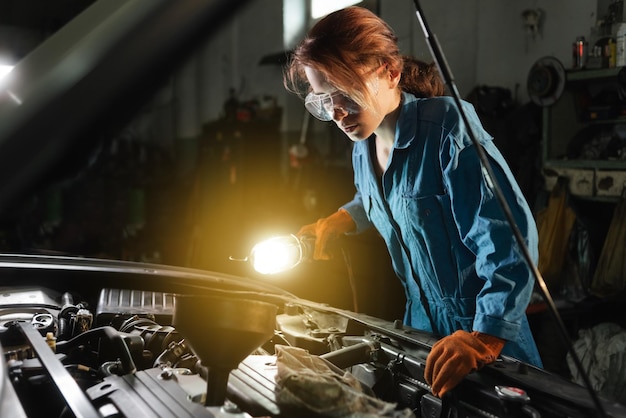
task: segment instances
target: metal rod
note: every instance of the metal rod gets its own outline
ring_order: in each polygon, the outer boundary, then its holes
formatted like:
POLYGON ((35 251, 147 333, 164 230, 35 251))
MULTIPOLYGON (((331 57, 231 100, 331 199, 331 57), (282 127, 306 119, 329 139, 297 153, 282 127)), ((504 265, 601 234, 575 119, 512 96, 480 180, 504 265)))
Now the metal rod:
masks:
POLYGON ((102 417, 70 374, 59 360, 38 331, 32 327, 31 323, 23 322, 18 322, 19 326, 22 332, 29 342, 37 356, 43 368, 54 382, 57 388, 61 393, 68 406, 77 418, 102 417))
POLYGON ((533 261, 530 252, 518 227, 502 191, 498 184, 484 149, 477 139, 474 133, 462 106, 462 102, 451 71, 436 37, 431 30, 425 18, 418 0, 413 0, 416 10, 416 15, 419 21, 431 53, 439 69, 440 73, 449 89, 465 124, 471 140, 474 145, 483 166, 483 172, 490 187, 496 196, 511 228, 519 248, 532 272, 535 279, 541 291, 542 296, 557 326, 561 338, 572 358, 601 416, 606 417, 607 415, 596 393, 593 389, 589 378, 583 367, 581 362, 573 347, 565 326, 560 316, 544 280, 538 268, 533 261))

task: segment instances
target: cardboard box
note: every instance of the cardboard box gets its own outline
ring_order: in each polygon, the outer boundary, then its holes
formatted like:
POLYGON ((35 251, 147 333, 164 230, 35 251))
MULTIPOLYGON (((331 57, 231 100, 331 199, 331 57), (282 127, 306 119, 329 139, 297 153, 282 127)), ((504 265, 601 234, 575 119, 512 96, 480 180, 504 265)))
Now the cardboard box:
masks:
POLYGON ((595 177, 595 188, 597 196, 618 197, 622 195, 626 186, 626 171, 598 170, 595 177))
POLYGON ((595 179, 594 170, 588 169, 560 168, 550 167, 544 167, 543 172, 546 190, 552 190, 556 184, 559 177, 567 178, 570 191, 571 194, 575 196, 588 197, 593 197, 595 188, 595 179))

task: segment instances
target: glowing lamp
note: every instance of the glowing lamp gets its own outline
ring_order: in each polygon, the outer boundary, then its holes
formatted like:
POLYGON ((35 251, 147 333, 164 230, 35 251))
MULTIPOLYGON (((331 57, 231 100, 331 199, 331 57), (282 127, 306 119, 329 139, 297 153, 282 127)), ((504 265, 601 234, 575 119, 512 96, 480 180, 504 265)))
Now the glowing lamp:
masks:
POLYGON ((261 274, 277 274, 291 269, 295 267, 302 261, 309 258, 311 248, 309 243, 291 234, 292 235, 277 236, 258 243, 252 248, 249 260, 252 264, 254 269, 261 274))

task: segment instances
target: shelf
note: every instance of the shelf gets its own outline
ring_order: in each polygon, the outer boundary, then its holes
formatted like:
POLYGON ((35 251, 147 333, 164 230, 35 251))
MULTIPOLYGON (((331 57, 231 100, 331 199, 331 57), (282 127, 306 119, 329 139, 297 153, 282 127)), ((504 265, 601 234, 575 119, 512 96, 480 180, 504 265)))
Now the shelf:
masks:
POLYGON ((542 145, 542 169, 546 189, 551 191, 559 179, 566 178, 570 192, 573 196, 596 201, 615 202, 621 197, 626 186, 626 160, 610 159, 566 159, 562 157, 571 154, 571 145, 582 146, 582 141, 590 141, 621 124, 626 124, 626 118, 621 111, 613 110, 608 106, 588 106, 583 109, 588 118, 582 118, 584 114, 579 107, 587 102, 581 103, 580 93, 594 91, 610 91, 618 88, 618 79, 624 66, 614 68, 565 71, 565 84, 561 97, 553 104, 543 108, 542 145), (593 126, 597 128, 588 129, 593 126))
POLYGON ((544 167, 547 168, 553 167, 558 168, 593 169, 616 170, 626 170, 626 160, 574 160, 552 159, 548 159, 543 162, 544 167))
POLYGON ((610 119, 593 119, 585 120, 583 119, 578 122, 582 123, 585 123, 589 125, 597 125, 606 124, 611 125, 626 124, 626 118, 625 116, 621 116, 616 118, 610 119))
POLYGON ((585 70, 586 69, 578 70, 566 70, 566 81, 577 81, 586 80, 607 78, 616 77, 623 67, 615 67, 613 68, 608 68, 585 70))

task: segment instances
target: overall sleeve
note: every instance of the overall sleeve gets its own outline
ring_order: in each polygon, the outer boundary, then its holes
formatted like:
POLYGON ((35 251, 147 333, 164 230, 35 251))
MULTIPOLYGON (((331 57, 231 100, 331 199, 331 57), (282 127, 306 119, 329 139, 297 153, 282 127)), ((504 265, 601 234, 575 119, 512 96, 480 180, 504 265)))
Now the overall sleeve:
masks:
MULTIPOLYGON (((498 199, 486 178, 474 145, 459 146, 459 142, 451 142, 451 157, 444 167, 444 180, 451 198, 453 215, 462 241, 476 256, 475 268, 477 276, 485 282, 477 297, 473 329, 508 340, 516 340, 534 285, 532 271, 524 258, 498 199)), ((490 139, 483 136, 484 148, 489 158, 497 183, 502 190, 516 223, 535 262, 537 258, 537 233, 534 220, 520 189, 504 159, 490 139)), ((488 135, 478 125, 480 135, 488 135)))
POLYGON ((368 214, 369 206, 371 202, 364 199, 368 199, 367 194, 362 194, 362 188, 367 191, 368 183, 367 179, 369 170, 368 157, 368 141, 363 141, 354 144, 352 152, 352 160, 354 179, 354 184, 356 191, 353 199, 341 207, 349 213, 356 225, 356 230, 350 234, 358 234, 374 226, 369 219, 368 214))
POLYGON ((354 221, 356 225, 356 231, 352 233, 360 233, 372 227, 373 226, 369 220, 364 206, 361 193, 357 190, 353 199, 353 200, 347 203, 341 207, 348 212, 354 221))

